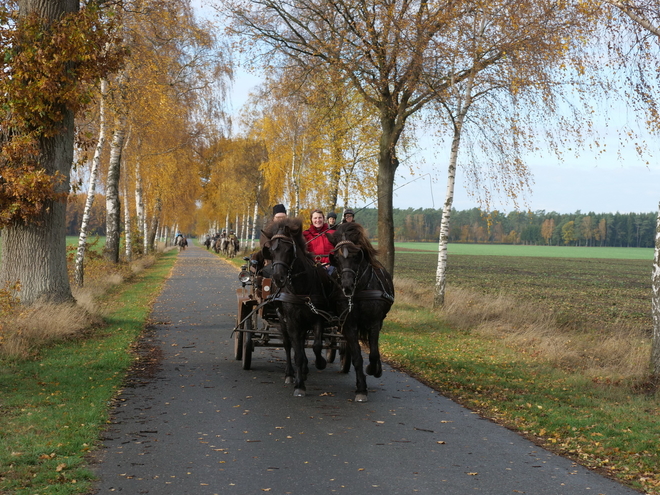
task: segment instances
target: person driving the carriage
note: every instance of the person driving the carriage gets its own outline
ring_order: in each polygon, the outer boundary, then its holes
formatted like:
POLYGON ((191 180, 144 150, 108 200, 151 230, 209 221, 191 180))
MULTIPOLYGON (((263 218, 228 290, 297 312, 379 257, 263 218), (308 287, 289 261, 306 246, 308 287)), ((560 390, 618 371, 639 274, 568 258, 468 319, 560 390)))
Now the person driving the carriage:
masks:
MULTIPOLYGON (((268 279, 270 276, 270 266, 269 268, 263 255, 263 251, 260 249, 250 257, 257 262, 255 268, 256 272, 261 274, 268 279)), ((287 218, 287 212, 286 207, 282 204, 276 204, 272 210, 273 216, 271 221, 279 221, 287 218)), ((263 235, 259 239, 261 249, 265 242, 263 235)))
POLYGON ((309 228, 303 232, 307 245, 308 251, 315 256, 315 261, 327 267, 329 266, 329 253, 332 251, 333 247, 326 235, 329 231, 328 225, 325 221, 323 210, 315 209, 311 215, 311 224, 309 228))
POLYGON ((278 204, 273 207, 273 219, 274 221, 278 221, 287 218, 287 211, 284 205, 282 204, 278 204))

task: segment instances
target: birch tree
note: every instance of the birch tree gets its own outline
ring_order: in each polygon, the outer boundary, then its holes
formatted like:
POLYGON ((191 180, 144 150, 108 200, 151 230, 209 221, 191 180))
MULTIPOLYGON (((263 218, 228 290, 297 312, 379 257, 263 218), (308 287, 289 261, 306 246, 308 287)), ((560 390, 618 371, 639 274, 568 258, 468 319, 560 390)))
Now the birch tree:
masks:
MULTIPOLYGON (((624 27, 616 32, 606 30, 608 45, 616 63, 627 70, 626 82, 633 82, 632 88, 628 84, 624 93, 635 110, 647 115, 645 120, 647 129, 654 134, 660 134, 660 75, 657 70, 660 52, 660 6, 657 1, 649 0, 606 0, 606 4, 614 8, 621 15, 613 17, 613 22, 624 27)), ((652 297, 651 301, 653 321, 653 330, 651 360, 651 374, 656 383, 660 382, 660 205, 659 203, 655 240, 655 248, 652 275, 652 297)))
POLYGON ((100 95, 98 124, 99 128, 97 142, 92 160, 90 173, 88 190, 80 228, 79 239, 75 262, 74 276, 76 285, 81 288, 84 283, 84 263, 87 241, 87 228, 93 204, 95 197, 101 159, 102 154, 106 139, 106 108, 105 100, 107 89, 107 80, 103 77, 100 82, 100 95))
MULTIPOLYGON (((473 139, 483 154, 471 154, 467 170, 473 187, 480 187, 488 202, 492 189, 500 190, 516 204, 518 197, 528 189, 531 173, 522 158, 522 151, 533 151, 547 131, 554 137, 565 133, 575 137, 580 137, 582 124, 588 117, 578 112, 571 113, 570 118, 562 118, 556 103, 562 90, 563 72, 557 68, 566 63, 568 47, 566 41, 587 24, 587 17, 578 9, 558 6, 555 2, 499 0, 479 3, 455 22, 456 30, 447 43, 454 43, 449 52, 459 66, 470 68, 461 73, 463 77, 450 79, 449 84, 441 84, 434 103, 442 115, 448 117, 452 131, 446 192, 440 233, 434 297, 434 307, 444 304, 447 264, 447 248, 459 152, 466 123, 475 128, 473 139), (553 120, 560 129, 552 133, 553 120), (484 181, 483 176, 496 179, 484 181)), ((554 138, 544 143, 551 148, 556 145, 554 138)), ((431 88, 437 87, 433 77, 428 81, 431 88)))

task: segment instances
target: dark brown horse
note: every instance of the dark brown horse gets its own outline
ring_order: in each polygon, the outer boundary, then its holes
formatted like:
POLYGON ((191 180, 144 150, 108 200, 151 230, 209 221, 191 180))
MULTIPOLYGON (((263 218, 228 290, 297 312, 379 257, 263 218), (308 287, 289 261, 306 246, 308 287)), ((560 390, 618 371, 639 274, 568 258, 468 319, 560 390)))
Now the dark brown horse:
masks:
POLYGON ((368 394, 360 345, 360 341, 369 346, 369 363, 366 368, 366 373, 379 378, 382 374, 382 367, 379 349, 379 336, 383 322, 394 300, 394 289, 391 276, 376 258, 377 253, 368 239, 362 226, 353 222, 341 224, 335 232, 327 235, 334 248, 330 256, 330 262, 336 269, 345 298, 337 300, 337 310, 340 315, 341 330, 346 342, 346 351, 342 357, 342 372, 348 373, 352 361, 356 374, 356 402, 366 402, 368 394))
POLYGON ((312 331, 314 336, 313 350, 316 357, 316 369, 324 369, 327 363, 322 354, 324 321, 330 310, 332 304, 330 295, 334 285, 325 268, 315 263, 306 249, 305 239, 302 234, 302 222, 298 219, 286 219, 267 225, 263 232, 265 240, 262 250, 265 259, 272 260, 270 270, 276 288, 273 292, 273 303, 276 307, 281 329, 286 355, 287 363, 285 373, 285 383, 294 383, 294 396, 304 396, 306 388, 304 383, 308 372, 308 363, 305 351, 306 336, 312 331), (292 365, 291 348, 294 352, 294 365, 292 365))

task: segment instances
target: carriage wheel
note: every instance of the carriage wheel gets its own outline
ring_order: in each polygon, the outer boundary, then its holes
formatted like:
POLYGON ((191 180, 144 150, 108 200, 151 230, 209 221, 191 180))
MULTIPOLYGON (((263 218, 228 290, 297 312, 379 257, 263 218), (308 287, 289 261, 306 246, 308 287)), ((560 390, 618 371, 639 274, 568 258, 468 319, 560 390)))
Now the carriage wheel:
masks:
MULTIPOLYGON (((251 367, 251 359, 254 346, 252 341, 252 337, 255 332, 250 331, 246 331, 243 336, 242 357, 242 368, 245 370, 249 370, 251 367)), ((250 316, 245 322, 245 326, 246 330, 254 330, 254 318, 250 316)))
POLYGON ((237 329, 234 333, 234 356, 235 360, 242 360, 243 344, 243 333, 241 329, 237 329))
POLYGON ((243 337, 242 358, 242 366, 243 370, 249 370, 251 367, 251 359, 253 350, 253 346, 252 339, 253 332, 247 331, 243 337))

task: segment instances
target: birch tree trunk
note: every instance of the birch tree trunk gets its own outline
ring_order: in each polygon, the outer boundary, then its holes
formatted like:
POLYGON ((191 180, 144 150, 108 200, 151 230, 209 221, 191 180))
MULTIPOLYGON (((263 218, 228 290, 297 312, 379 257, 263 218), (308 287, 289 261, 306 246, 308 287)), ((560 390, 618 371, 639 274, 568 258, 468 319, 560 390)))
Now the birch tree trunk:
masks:
MULTIPOLYGON (((258 215, 258 202, 255 200, 252 223, 251 246, 250 250, 254 250, 256 245, 256 234, 258 215)), ((258 190, 258 194, 260 192, 261 186, 259 186, 258 190)))
POLYGON ((127 263, 132 261, 132 229, 131 214, 129 206, 128 195, 128 187, 126 179, 124 182, 124 193, 123 195, 125 199, 124 212, 125 241, 125 255, 127 263))
MULTIPOLYGON (((0 270, 0 284, 20 282, 21 289, 17 295, 23 304, 29 305, 39 301, 58 303, 74 301, 71 291, 67 270, 66 237, 66 201, 55 201, 49 200, 44 205, 43 211, 33 222, 12 224, 4 229, 0 238, 1 253, 0 270)), ((63 179, 56 187, 56 192, 68 194, 70 186, 70 172, 73 160, 74 138, 74 113, 63 105, 56 109, 63 116, 58 131, 51 137, 41 137, 39 145, 39 163, 50 177, 59 173, 63 179)), ((20 0, 19 5, 20 16, 34 14, 44 17, 46 21, 58 19, 65 14, 79 11, 79 2, 75 0, 64 0, 56 2, 43 0, 20 0)))
POLYGON ((143 234, 144 215, 145 217, 144 208, 143 191, 143 187, 141 173, 141 167, 139 157, 135 166, 136 183, 135 190, 136 216, 136 226, 138 234, 141 235, 143 234))
POLYGON ((242 224, 241 235, 241 245, 244 252, 247 245, 247 239, 249 224, 249 208, 246 204, 246 208, 242 224))
POLYGON ((465 117, 472 103, 472 87, 474 80, 474 73, 466 81, 465 91, 463 96, 458 98, 458 109, 456 117, 454 119, 454 131, 450 153, 446 194, 443 210, 439 237, 438 258, 433 305, 434 308, 443 306, 445 301, 446 279, 446 274, 448 262, 447 249, 450 227, 451 213, 454 197, 456 170, 462 130, 465 117))
POLYGON ((655 382, 660 382, 660 204, 659 206, 656 229, 654 259, 652 275, 652 306, 653 328, 651 362, 652 375, 655 382))
POLYGON ((148 213, 146 206, 145 205, 143 212, 142 223, 139 227, 142 233, 142 238, 143 242, 142 249, 143 255, 147 255, 149 251, 149 222, 147 217, 148 213))
POLYGON ((106 183, 106 242, 104 250, 104 255, 110 262, 119 263, 120 233, 120 213, 119 184, 122 152, 124 141, 124 120, 120 118, 116 121, 110 153, 110 159, 106 183))
POLYGON ((84 262, 86 250, 87 238, 87 229, 95 196, 97 182, 101 156, 106 139, 105 100, 107 89, 107 80, 103 77, 100 82, 99 127, 99 132, 91 167, 87 197, 84 209, 80 230, 79 239, 75 263, 74 279, 77 286, 81 288, 84 284, 84 262))

